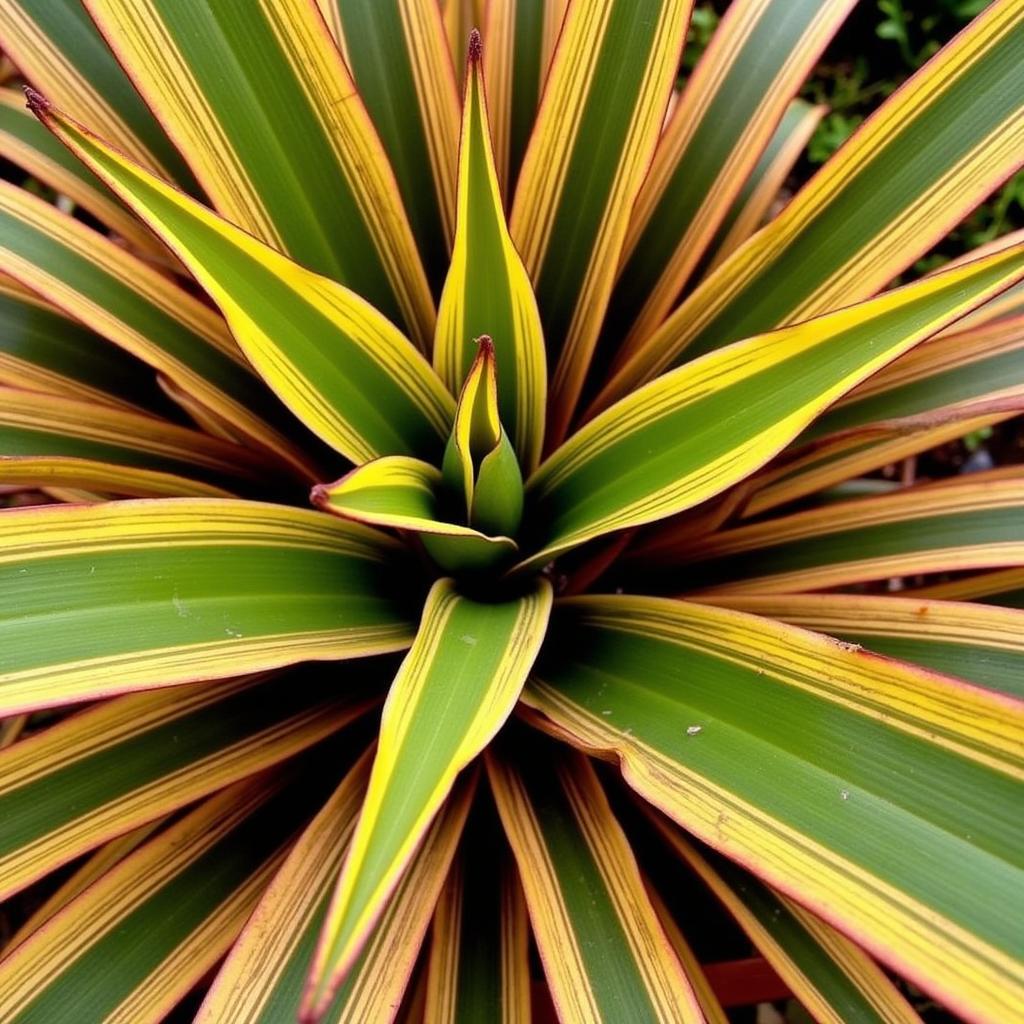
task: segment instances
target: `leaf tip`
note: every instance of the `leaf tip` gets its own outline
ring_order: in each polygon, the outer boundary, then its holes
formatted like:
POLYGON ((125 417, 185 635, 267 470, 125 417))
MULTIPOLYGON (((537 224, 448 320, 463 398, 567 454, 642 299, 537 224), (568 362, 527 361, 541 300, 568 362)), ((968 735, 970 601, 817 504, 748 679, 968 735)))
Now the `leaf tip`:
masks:
POLYGON ((26 101, 26 106, 35 116, 41 120, 51 111, 51 103, 40 93, 31 87, 26 85, 23 89, 26 101))
POLYGON ((470 65, 475 65, 480 61, 482 53, 482 41, 480 33, 475 27, 469 34, 467 57, 470 65))

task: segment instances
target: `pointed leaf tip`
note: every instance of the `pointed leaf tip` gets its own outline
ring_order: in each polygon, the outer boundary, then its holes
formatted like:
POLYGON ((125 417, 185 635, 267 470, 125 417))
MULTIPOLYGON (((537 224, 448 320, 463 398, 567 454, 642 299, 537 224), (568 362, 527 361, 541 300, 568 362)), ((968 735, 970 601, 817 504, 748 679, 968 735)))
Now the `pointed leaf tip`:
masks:
POLYGON ((45 114, 49 112, 51 105, 49 101, 40 93, 27 84, 23 89, 26 101, 27 108, 37 117, 42 119, 45 114))
POLYGON ((478 29, 474 28, 469 35, 467 56, 468 60, 471 65, 479 62, 482 54, 482 41, 480 33, 478 29))

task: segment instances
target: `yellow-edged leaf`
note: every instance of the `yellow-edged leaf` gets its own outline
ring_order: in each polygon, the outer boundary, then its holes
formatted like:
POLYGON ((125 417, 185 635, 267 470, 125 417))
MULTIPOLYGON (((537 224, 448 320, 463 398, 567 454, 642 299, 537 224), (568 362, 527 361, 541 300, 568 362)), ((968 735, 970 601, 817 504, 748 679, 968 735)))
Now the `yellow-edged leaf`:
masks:
POLYGON ((501 417, 525 471, 533 469, 539 461, 544 429, 547 371, 540 316, 528 276, 507 230, 493 159, 483 83, 480 36, 474 32, 470 39, 458 176, 458 215, 452 260, 439 307, 433 359, 436 370, 454 394, 459 391, 477 354, 475 339, 486 334, 491 339, 497 361, 498 403, 501 417))
POLYGON ((483 604, 460 595, 451 580, 441 580, 430 591, 417 637, 391 688, 383 715, 379 744, 366 801, 322 931, 303 1007, 309 1016, 322 1013, 347 974, 427 828, 462 769, 485 747, 511 712, 542 641, 551 605, 551 586, 542 579, 528 595, 504 603, 483 604))

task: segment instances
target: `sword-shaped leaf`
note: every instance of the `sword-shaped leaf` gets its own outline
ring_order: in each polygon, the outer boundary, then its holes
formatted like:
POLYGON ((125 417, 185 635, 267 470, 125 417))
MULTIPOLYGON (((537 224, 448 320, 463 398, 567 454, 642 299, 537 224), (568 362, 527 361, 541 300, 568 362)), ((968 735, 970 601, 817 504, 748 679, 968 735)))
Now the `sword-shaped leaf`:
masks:
POLYGON ((547 441, 549 450, 562 440, 581 389, 609 299, 632 208, 656 144, 675 77, 688 21, 691 0, 576 0, 567 11, 516 190, 510 221, 511 233, 534 284, 549 355, 551 405, 547 441))
POLYGON ((163 238, 218 303, 239 344, 270 386, 311 430, 355 463, 386 453, 436 458, 451 421, 454 402, 423 357, 391 322, 354 292, 303 267, 157 179, 37 99, 36 112, 59 138, 104 180, 163 238))
POLYGON ((393 168, 409 219, 435 293, 439 291, 448 261, 455 220, 455 190, 459 121, 459 100, 442 17, 437 0, 316 0, 338 44, 393 168))
POLYGON ((874 652, 916 664, 1024 699, 1024 611, 957 600, 857 594, 723 596, 714 603, 783 621, 861 645, 874 652))
POLYGON ((454 250, 439 309, 433 359, 435 368, 453 393, 458 393, 477 355, 475 339, 487 335, 492 341, 497 364, 499 413, 525 472, 534 468, 539 461, 544 429, 547 375, 546 359, 540 317, 529 278, 507 230, 494 164, 484 92, 480 36, 476 33, 470 36, 458 176, 458 210, 454 250))
POLYGON ((593 406, 594 411, 671 366, 755 333, 802 321, 874 294, 937 242, 1020 165, 1024 131, 1024 8, 1014 0, 997 0, 884 103, 773 222, 721 264, 632 355, 593 406))
MULTIPOLYGON (((346 285, 407 331, 426 350, 433 328, 435 307, 391 166, 349 73, 313 0, 149 0, 143 9, 133 0, 87 0, 87 8, 143 96, 164 125, 220 214, 296 262, 346 285)), ((75 118, 102 135, 102 129, 85 118, 75 118)))
POLYGON ((385 706, 378 749, 366 799, 323 929, 303 1005, 308 1017, 320 1017, 354 963, 424 833, 462 769, 486 746, 511 712, 543 638, 551 604, 551 586, 542 579, 525 597, 487 604, 460 595, 451 580, 441 580, 432 588, 415 641, 396 678, 385 706))
POLYGON ((0 618, 5 640, 0 657, 0 708, 4 713, 62 704, 136 689, 236 675, 311 659, 346 658, 404 649, 412 638, 407 603, 409 580, 396 542, 377 532, 309 510, 229 499, 165 499, 115 502, 93 506, 10 509, 0 511, 0 618))
POLYGON ((590 764, 580 754, 553 751, 535 741, 523 755, 487 753, 487 765, 492 788, 505 831, 516 857, 535 938, 560 1019, 586 1024, 620 1020, 646 1024, 703 1024, 703 1016, 646 894, 633 853, 590 764))
POLYGON ((1011 1017, 1024 995, 1018 923, 1024 910, 1024 823, 1017 811, 1024 768, 1024 715, 1018 702, 802 630, 738 612, 655 598, 597 596, 563 601, 523 699, 543 715, 560 736, 586 750, 618 759, 629 785, 689 831, 838 927, 878 957, 972 1019, 997 1023, 1011 1017))
POLYGON ((900 355, 1019 278, 1024 271, 1024 246, 1012 248, 923 280, 852 307, 721 349, 651 382, 588 423, 549 458, 527 482, 527 522, 534 525, 532 543, 540 550, 523 565, 540 566, 560 552, 608 532, 652 522, 696 505, 746 477, 780 451, 837 398, 900 355))
POLYGON ((371 706, 375 693, 365 682, 381 675, 358 663, 344 670, 351 683, 339 689, 337 680, 320 669, 288 673, 270 681, 250 677, 128 695, 100 704, 38 733, 0 753, 0 879, 0 893, 5 897, 106 841, 290 757, 347 724, 371 706))

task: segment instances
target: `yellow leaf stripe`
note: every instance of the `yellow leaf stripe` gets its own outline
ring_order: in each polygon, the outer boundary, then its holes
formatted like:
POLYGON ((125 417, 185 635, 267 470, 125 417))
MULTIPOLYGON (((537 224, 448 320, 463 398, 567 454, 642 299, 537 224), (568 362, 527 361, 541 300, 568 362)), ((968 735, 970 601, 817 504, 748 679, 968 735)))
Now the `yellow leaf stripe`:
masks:
POLYGON ((477 943, 484 942, 487 955, 496 954, 499 960, 499 999, 494 1011, 501 1024, 530 1024, 529 928, 524 896, 518 877, 507 858, 489 862, 485 870, 496 891, 500 887, 500 923, 488 921, 481 926, 489 932, 498 931, 499 950, 490 949, 491 934, 482 937, 477 928, 464 928, 464 915, 476 920, 493 909, 490 903, 478 906, 466 902, 479 893, 479 889, 467 889, 465 855, 482 856, 478 849, 473 852, 456 858, 437 903, 432 924, 426 988, 424 1020, 436 1024, 458 1024, 479 1008, 479 989, 474 990, 474 978, 470 977, 466 987, 477 999, 467 1006, 460 1004, 461 972, 467 967, 483 971, 491 964, 481 964, 477 943))
POLYGON ((122 502, 83 514, 80 510, 59 508, 5 510, 2 515, 4 526, 0 543, 0 564, 86 551, 109 551, 143 547, 158 540, 164 548, 198 543, 245 545, 267 543, 340 553, 385 564, 389 553, 399 550, 398 542, 376 531, 353 524, 343 524, 313 511, 284 506, 228 499, 190 500, 171 502, 122 502))
POLYGON ((778 149, 771 153, 770 161, 763 167, 748 194, 740 197, 732 222, 715 247, 705 273, 709 273, 771 218, 772 210, 794 166, 802 155, 815 130, 828 109, 825 105, 808 105, 800 101, 793 101, 778 131, 786 130, 785 137, 778 149), (785 125, 791 112, 796 123, 785 125))
MULTIPOLYGON (((320 702, 236 743, 125 793, 0 857, 0 891, 5 897, 121 832, 169 813, 205 795, 296 754, 346 725, 368 709, 370 701, 347 703, 320 702)), ((259 682, 258 676, 206 684, 128 695, 95 706, 25 740, 0 755, 0 799, 79 762, 87 769, 91 758, 174 721, 221 702, 259 682)))
MULTIPOLYGON (((286 61, 331 149, 340 179, 346 183, 374 244, 402 315, 419 347, 426 349, 434 326, 434 307, 427 280, 390 166, 349 73, 315 5, 307 0, 257 0, 252 18, 267 22, 281 50, 274 58, 286 61)), ((168 25, 158 0, 87 0, 90 13, 131 72, 135 82, 183 154, 220 213, 275 249, 286 251, 279 227, 268 211, 232 140, 233 126, 219 120, 221 113, 207 96, 168 25)))
MULTIPOLYGON (((926 639, 931 637, 940 642, 1024 653, 1024 611, 985 604, 974 604, 951 597, 941 600, 917 595, 926 593, 923 589, 906 596, 849 594, 707 596, 710 603, 775 619, 822 633, 926 639)), ((1009 570, 1023 580, 1024 570, 1009 570)), ((970 585, 972 580, 955 582, 970 585)), ((953 585, 943 584, 949 591, 953 585)))
MULTIPOLYGON (((683 763, 669 757, 562 695, 558 689, 535 677, 523 695, 523 700, 550 720, 552 733, 592 754, 618 758, 626 781, 645 799, 706 842, 744 864, 821 915, 841 919, 848 934, 906 974, 942 991, 945 1002, 954 1002, 974 1018, 995 1024, 1011 1017, 1024 989, 1019 962, 905 892, 683 763)), ((627 615, 640 629, 690 645, 690 625, 705 619, 712 632, 705 634, 705 644, 715 642, 719 657, 730 658, 734 643, 746 636, 755 642, 752 664, 760 665, 773 646, 781 659, 816 644, 822 647, 817 662, 857 654, 809 633, 802 643, 792 628, 737 615, 731 628, 723 611, 647 598, 574 598, 573 603, 591 602, 595 621, 603 618, 602 604, 616 601, 615 630, 625 626, 627 615)), ((1012 756, 1018 759, 1024 747, 1024 722, 1007 723, 1006 704, 973 688, 952 689, 948 684, 936 688, 936 697, 961 705, 956 726, 968 743, 972 732, 1000 733, 1008 726, 1014 733, 1012 756)), ((878 712, 858 701, 861 713, 881 714, 902 728, 901 689, 883 686, 878 712)), ((860 660, 876 662, 881 683, 894 664, 859 654, 860 660)), ((822 695, 829 700, 828 688, 839 680, 831 678, 822 695)))
MULTIPOLYGON (((430 160, 430 172, 449 248, 455 229, 455 193, 459 115, 459 104, 443 21, 436 0, 385 0, 395 4, 402 28, 406 51, 414 80, 419 116, 430 160)), ((346 33, 341 0, 317 0, 317 4, 349 68, 353 65, 349 52, 351 46, 361 46, 359 37, 350 41, 346 33)))
MULTIPOLYGON (((148 256, 160 262, 167 263, 167 253, 153 235, 97 182, 94 187, 83 175, 74 174, 46 153, 10 132, 0 130, 0 156, 16 164, 90 213, 148 256)), ((35 121, 27 111, 24 95, 20 90, 5 88, 0 90, 0 105, 13 111, 28 121, 35 121)))
POLYGON ((61 456, 0 456, 0 484, 42 489, 59 488, 84 489, 102 494, 144 498, 179 497, 199 497, 220 498, 231 497, 232 491, 175 474, 77 457, 61 456))
MULTIPOLYGON (((118 501, 90 507, 49 507, 3 510, 0 534, 0 565, 28 567, 35 561, 122 551, 172 550, 179 547, 229 548, 269 546, 348 556, 384 567, 399 548, 398 542, 376 531, 315 512, 248 501, 184 498, 171 500, 118 501)), ((299 660, 348 658, 405 649, 411 639, 406 624, 384 622, 372 625, 246 637, 225 634, 224 639, 93 656, 82 660, 0 672, 0 707, 4 713, 55 705, 136 689, 224 677, 291 664, 299 660)))
MULTIPOLYGON (((0 214, 7 214, 67 251, 92 265, 137 295, 141 304, 155 308, 237 367, 233 371, 243 378, 251 377, 251 370, 228 331, 221 316, 152 267, 108 239, 23 190, 0 181, 0 214)), ((292 444, 257 416, 147 334, 100 304, 56 273, 0 244, 6 272, 65 312, 168 377, 187 392, 216 409, 240 431, 278 455, 306 476, 315 476, 306 459, 292 444)))
POLYGON ((503 429, 499 411, 495 352, 490 337, 484 336, 478 339, 477 353, 459 393, 449 450, 453 452, 461 473, 461 489, 465 497, 465 514, 467 518, 472 514, 476 483, 479 467, 477 463, 483 453, 488 453, 497 447, 501 440, 503 429))
POLYGON ((870 426, 814 444, 803 454, 767 469, 749 482, 754 490, 749 500, 742 507, 741 518, 752 517, 840 482, 856 477, 979 430, 985 429, 1017 415, 1014 411, 965 419, 955 418, 955 412, 950 412, 951 421, 930 429, 912 429, 912 423, 901 429, 884 430, 877 426, 870 426))
POLYGON ((36 932, 74 899, 167 824, 171 814, 148 822, 126 833, 108 841, 86 859, 84 863, 24 922, 4 947, 5 956, 36 932))
MULTIPOLYGON (((200 337, 211 346, 244 367, 245 363, 221 316, 165 276, 105 237, 25 191, 4 183, 0 195, 0 209, 43 233, 78 256, 88 260, 111 276, 128 283, 139 296, 176 320, 186 329, 200 337)), ((87 322, 86 307, 71 287, 54 278, 49 278, 22 258, 11 252, 4 270, 20 282, 72 316, 87 322)))
MULTIPOLYGON (((627 356, 666 318, 773 134, 786 108, 828 42, 856 0, 829 0, 818 5, 817 13, 808 20, 803 33, 779 67, 778 72, 734 142, 733 148, 679 239, 659 278, 622 343, 620 358, 627 356)), ((682 93, 663 132, 631 215, 620 263, 625 263, 663 202, 680 162, 687 157, 709 108, 734 71, 750 37, 764 31, 764 18, 779 18, 781 10, 770 0, 741 0, 730 5, 682 93)), ((803 141, 797 142, 797 153, 815 125, 812 116, 803 141)))
MULTIPOLYGON (((275 786, 263 777, 236 784, 206 801, 196 810, 131 855, 72 902, 0 964, 0 1019, 15 1020, 39 995, 41 976, 51 984, 59 984, 59 977, 130 914, 216 844, 274 793, 275 786)), ((104 1019, 110 1024, 139 1024, 144 1021, 158 1021, 191 986, 219 960, 246 919, 283 856, 282 849, 208 915, 204 923, 163 962, 129 998, 104 1019)))
MULTIPOLYGON (((0 384, 80 400, 133 412, 143 412, 142 408, 126 401, 120 397, 19 357, 8 352, 0 352, 0 384)), ((32 305, 58 316, 72 326, 76 323, 65 312, 28 289, 14 278, 0 271, 0 297, 12 298, 23 304, 32 305)))
POLYGON ((645 886, 651 903, 691 986, 707 1024, 730 1024, 727 1015, 712 988, 703 967, 661 897, 645 878, 645 886))
MULTIPOLYGON (((962 77, 984 61, 994 46, 1024 26, 1024 9, 1012 0, 993 3, 918 73, 898 90, 868 121, 768 227, 719 266, 625 362, 596 408, 664 371, 709 324, 736 299, 748 282, 760 272, 821 212, 848 181, 864 168, 898 128, 914 122, 925 109, 940 102, 962 77)), ((1024 107, 1020 107, 949 170, 944 177, 858 252, 851 252, 841 267, 811 292, 803 295, 786 313, 782 323, 796 323, 866 297, 878 291, 916 255, 940 238, 994 186, 1017 167, 1024 138, 1024 107)))
POLYGON ((474 339, 485 334, 493 341, 500 388, 497 397, 514 447, 526 471, 534 469, 540 457, 546 404, 547 368, 540 316, 529 278, 510 237, 506 223, 494 164, 481 66, 481 38, 475 33, 470 42, 458 169, 458 215, 452 259, 439 306, 432 363, 453 394, 459 391, 474 359, 474 339))
MULTIPOLYGON (((995 478, 925 484, 925 485, 794 514, 728 530, 701 540, 698 551, 687 554, 704 560, 757 551, 792 542, 827 538, 830 534, 892 524, 909 523, 941 516, 1018 509, 1024 506, 1024 480, 995 478)), ((781 593, 829 587, 866 580, 928 572, 1010 566, 1024 562, 1024 542, 1014 539, 996 539, 984 544, 970 538, 965 543, 845 560, 782 571, 757 573, 756 558, 746 578, 701 588, 705 593, 781 593)))
MULTIPOLYGON (((551 784, 559 786, 571 810, 573 830, 578 830, 604 884, 606 895, 628 943, 623 955, 632 954, 656 1020, 669 1024, 704 1024, 697 1000, 686 980, 648 898, 628 840, 614 816, 591 764, 579 754, 560 757, 551 784)), ((559 1018, 581 1024, 601 1024, 612 1008, 599 1004, 580 946, 593 941, 593 936, 577 934, 561 889, 563 885, 527 787, 515 766, 488 750, 485 760, 495 801, 518 866, 532 926, 559 1018)))
MULTIPOLYGON (((665 0, 647 7, 656 27, 646 56, 643 76, 634 99, 629 124, 586 259, 584 270, 550 383, 549 449, 562 440, 582 387, 612 290, 617 263, 636 197, 653 154, 677 68, 691 5, 690 0, 665 0)), ((580 140, 578 133, 586 108, 595 102, 595 74, 615 6, 625 0, 581 0, 568 8, 549 73, 535 127, 524 160, 510 220, 511 235, 535 284, 545 262, 568 258, 551 246, 556 218, 573 186, 568 181, 569 162, 579 143, 594 145, 594 140, 580 140)))
POLYGON ((433 910, 455 854, 476 786, 476 776, 473 772, 466 780, 459 780, 426 834, 369 939, 359 960, 345 985, 344 1009, 336 1024, 362 1024, 369 1021, 389 1021, 395 1016, 428 928, 433 910))
MULTIPOLYGON (((953 370, 970 367, 973 363, 1024 350, 1024 314, 973 327, 967 330, 946 331, 848 393, 834 406, 837 410, 846 405, 953 370)), ((1017 398, 1024 406, 1024 383, 1014 382, 1002 388, 997 388, 974 400, 943 408, 943 412, 964 414, 976 404, 983 406, 1005 399, 1017 398)))
POLYGON ((369 750, 349 770, 334 793, 294 845, 232 949, 196 1017, 196 1024, 219 1021, 225 1024, 257 1024, 296 949, 329 884, 334 879, 354 829, 369 774, 372 756, 369 750))
POLYGON ((913 589, 910 593, 917 597, 956 601, 970 601, 994 596, 1017 590, 1024 590, 1024 568, 1013 568, 1000 571, 969 576, 960 579, 913 589))
POLYGON ((29 81, 46 90, 51 99, 75 115, 140 163, 164 178, 172 178, 170 168, 163 165, 131 129, 119 113, 99 92, 88 79, 46 35, 19 0, 0 0, 0 44, 29 81))
MULTIPOLYGON (((656 521, 698 504, 744 478, 778 452, 842 394, 992 294, 998 293, 1020 275, 1022 249, 1011 248, 1001 253, 825 316, 716 350, 653 381, 589 421, 538 468, 527 482, 527 501, 540 511, 572 491, 576 479, 599 459, 647 431, 653 434, 682 410, 738 384, 754 380, 806 352, 827 351, 872 323, 884 324, 886 319, 914 309, 917 303, 941 294, 940 287, 955 284, 961 274, 986 273, 1004 264, 1010 273, 973 294, 956 293, 953 304, 935 307, 934 312, 894 333, 887 346, 874 345, 870 355, 839 380, 824 378, 799 406, 788 405, 771 427, 754 434, 738 431, 735 445, 702 463, 680 467, 678 476, 666 483, 656 482, 647 493, 600 513, 580 514, 577 507, 565 513, 566 525, 522 566, 542 565, 557 553, 604 533, 656 521)), ((655 439, 662 446, 675 440, 671 434, 655 439)))
POLYGON ((486 4, 482 33, 487 49, 487 58, 484 62, 484 75, 490 111, 495 166, 502 197, 509 195, 510 166, 514 112, 517 91, 540 97, 569 0, 506 0, 486 4), (524 82, 516 78, 516 60, 519 47, 537 47, 538 53, 529 55, 536 63, 537 77, 535 81, 524 82), (519 29, 518 13, 524 7, 541 9, 532 16, 540 20, 539 40, 535 35, 524 39, 519 29))
POLYGON ((624 598, 606 609, 607 597, 582 598, 570 601, 585 608, 589 621, 620 631, 648 637, 672 640, 683 648, 698 650, 752 668, 893 728, 924 739, 1011 776, 1024 779, 1024 720, 1006 715, 1006 698, 967 684, 953 684, 949 678, 918 667, 868 655, 854 645, 725 609, 687 602, 672 602, 656 598, 624 598), (821 672, 822 663, 832 666, 828 675, 821 672))
POLYGON ((166 421, 153 416, 66 398, 0 386, 0 429, 4 426, 64 435, 71 438, 120 446, 156 456, 177 460, 218 473, 250 479, 265 479, 267 471, 264 461, 251 450, 166 421))
MULTIPOLYGON (((203 242, 206 231, 267 272, 294 296, 295 311, 270 310, 278 315, 290 311, 294 322, 306 311, 322 317, 395 383, 426 423, 442 438, 450 425, 454 402, 426 361, 393 324, 352 291, 297 264, 123 158, 86 131, 51 109, 39 112, 53 131, 127 202, 158 231, 220 307, 247 356, 290 408, 326 441, 357 464, 383 454, 338 404, 330 401, 290 357, 286 339, 277 339, 252 311, 241 304, 221 274, 212 269, 218 258, 206 256, 198 244, 190 240, 192 228, 203 242)), ((297 341, 304 330, 295 322, 297 341)))
POLYGON ((307 1013, 322 1012, 355 960, 427 828, 461 772, 487 745, 512 711, 543 639, 552 601, 551 585, 542 579, 531 594, 503 605, 483 606, 460 596, 452 580, 439 580, 429 592, 417 636, 392 685, 382 715, 379 745, 364 807, 322 931, 304 1004, 307 1013), (410 771, 419 774, 418 795, 407 803, 398 796, 410 771))
MULTIPOLYGON (((772 932, 744 902, 743 894, 732 887, 683 835, 679 829, 655 812, 648 810, 648 816, 676 853, 680 855, 701 878, 736 920, 816 1022, 823 1024, 848 1024, 849 1018, 842 1014, 842 1007, 831 1004, 827 996, 819 991, 814 977, 806 973, 772 932)), ((783 906, 813 938, 836 967, 840 969, 876 1013, 878 1021, 888 1024, 921 1024, 920 1019, 890 980, 866 953, 822 920, 781 893, 773 893, 783 906)))
POLYGON ((192 395, 185 391, 176 383, 162 374, 157 374, 157 383, 161 391, 177 405, 181 407, 195 424, 210 436, 237 443, 241 441, 239 432, 230 422, 202 403, 192 395))
MULTIPOLYGON (((279 988, 285 991, 296 1013, 299 993, 294 981, 306 965, 300 942, 317 923, 326 891, 347 848, 366 781, 368 761, 364 758, 349 772, 334 795, 298 841, 237 940, 197 1015, 195 1024, 264 1024, 270 1002, 280 1012, 279 988)), ((452 861, 475 789, 475 774, 459 782, 426 835, 342 992, 332 1005, 326 1019, 332 1024, 386 1024, 394 1019, 417 958, 437 898, 452 861)))

